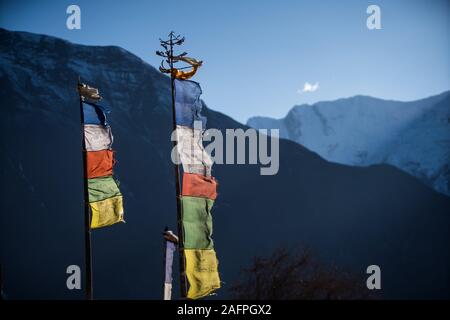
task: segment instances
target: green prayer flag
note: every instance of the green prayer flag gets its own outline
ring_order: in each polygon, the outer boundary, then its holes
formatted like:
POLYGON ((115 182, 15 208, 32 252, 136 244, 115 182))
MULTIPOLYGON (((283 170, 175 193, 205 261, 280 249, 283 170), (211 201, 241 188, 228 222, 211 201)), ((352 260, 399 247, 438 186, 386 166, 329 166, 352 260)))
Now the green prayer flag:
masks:
POLYGON ((117 196, 121 195, 120 191, 115 180, 114 180, 112 176, 106 176, 108 177, 103 177, 88 179, 88 183, 89 201, 90 203, 100 201, 117 196))
POLYGON ((187 249, 213 249, 212 230, 212 221, 211 210, 215 201, 210 199, 197 197, 184 196, 181 198, 183 214, 184 246, 187 249))

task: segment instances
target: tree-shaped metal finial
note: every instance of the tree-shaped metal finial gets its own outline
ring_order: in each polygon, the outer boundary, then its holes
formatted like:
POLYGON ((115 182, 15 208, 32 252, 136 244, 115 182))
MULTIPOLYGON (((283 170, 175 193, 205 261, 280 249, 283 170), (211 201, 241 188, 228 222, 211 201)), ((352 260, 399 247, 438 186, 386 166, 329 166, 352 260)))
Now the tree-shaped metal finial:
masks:
POLYGON ((160 44, 164 49, 164 51, 156 51, 156 54, 166 59, 161 61, 160 71, 164 72, 168 70, 172 70, 174 63, 178 62, 180 57, 182 57, 188 54, 185 52, 175 56, 174 55, 173 49, 175 45, 182 45, 186 38, 180 35, 176 35, 172 30, 168 35, 169 39, 167 40, 162 40, 160 37, 160 44), (164 61, 169 65, 169 69, 164 66, 164 61))
POLYGON ((193 58, 187 56, 187 51, 175 56, 173 50, 175 45, 179 45, 184 44, 185 38, 178 35, 176 35, 173 31, 169 33, 169 40, 164 40, 160 39, 160 43, 164 50, 162 51, 156 51, 157 55, 165 59, 161 61, 159 69, 162 73, 167 73, 171 74, 171 77, 182 80, 186 80, 190 78, 195 75, 199 67, 202 66, 203 61, 197 60, 193 58), (174 64, 181 61, 186 63, 190 66, 180 67, 174 68, 174 64), (192 69, 186 72, 180 70, 184 69, 192 69), (166 67, 164 63, 167 63, 170 67, 166 67))

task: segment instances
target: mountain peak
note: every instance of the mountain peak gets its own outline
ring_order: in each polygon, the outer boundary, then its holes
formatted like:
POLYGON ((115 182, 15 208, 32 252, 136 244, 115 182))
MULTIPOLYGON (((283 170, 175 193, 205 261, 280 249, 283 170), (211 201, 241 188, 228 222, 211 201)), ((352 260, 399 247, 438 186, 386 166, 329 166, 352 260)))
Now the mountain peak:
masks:
POLYGON ((450 130, 447 122, 450 117, 450 90, 437 95, 409 102, 380 99, 365 95, 361 95, 329 101, 323 101, 312 104, 299 105, 292 108, 283 119, 275 119, 264 117, 251 117, 246 124, 257 129, 268 128, 278 128, 282 137, 296 142, 317 153, 329 161, 356 166, 365 166, 385 163, 393 165, 420 179, 425 183, 440 192, 450 195, 450 171, 448 161, 450 157, 450 130))
POLYGON ((98 46, 78 44, 56 37, 42 34, 38 34, 22 31, 11 31, 0 27, 0 44, 2 50, 14 55, 17 58, 24 55, 20 51, 26 48, 29 54, 45 55, 65 58, 74 60, 81 56, 91 55, 93 61, 96 58, 90 54, 95 49, 98 59, 107 59, 114 60, 119 65, 126 63, 139 64, 144 65, 156 71, 156 69, 148 64, 140 58, 132 53, 121 47, 112 45, 102 46, 98 46))

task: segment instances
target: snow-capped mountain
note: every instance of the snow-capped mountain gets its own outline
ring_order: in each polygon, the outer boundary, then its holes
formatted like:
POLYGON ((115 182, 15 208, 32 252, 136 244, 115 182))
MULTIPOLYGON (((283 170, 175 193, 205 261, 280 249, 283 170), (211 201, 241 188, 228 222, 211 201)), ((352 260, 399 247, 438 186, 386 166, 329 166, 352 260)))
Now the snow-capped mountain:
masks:
POLYGON ((391 164, 420 179, 439 192, 450 195, 450 90, 439 95, 412 102, 403 102, 378 99, 366 96, 359 96, 314 104, 296 106, 282 119, 274 119, 262 117, 253 117, 248 120, 247 125, 258 129, 269 128, 279 128, 281 137, 294 141, 317 153, 328 161, 355 166, 367 166, 375 164, 391 164))

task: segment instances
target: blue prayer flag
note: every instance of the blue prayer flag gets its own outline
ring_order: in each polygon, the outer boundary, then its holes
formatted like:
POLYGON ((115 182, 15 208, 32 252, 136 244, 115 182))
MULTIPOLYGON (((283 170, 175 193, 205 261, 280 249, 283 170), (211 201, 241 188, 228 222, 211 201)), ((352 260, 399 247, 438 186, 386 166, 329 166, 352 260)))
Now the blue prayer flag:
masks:
POLYGON ((166 255, 165 262, 166 262, 165 269, 165 283, 172 283, 172 271, 173 259, 174 253, 176 249, 176 244, 170 241, 166 241, 166 255))
POLYGON ((107 124, 106 117, 106 113, 107 113, 111 112, 107 108, 96 104, 83 101, 84 125, 85 124, 91 124, 102 125, 106 126, 107 124))
POLYGON ((200 85, 196 82, 188 80, 183 80, 175 79, 175 99, 176 121, 177 125, 189 127, 194 129, 194 121, 201 121, 203 130, 206 126, 206 117, 201 116, 202 103, 200 99, 200 96, 202 92, 200 85))

